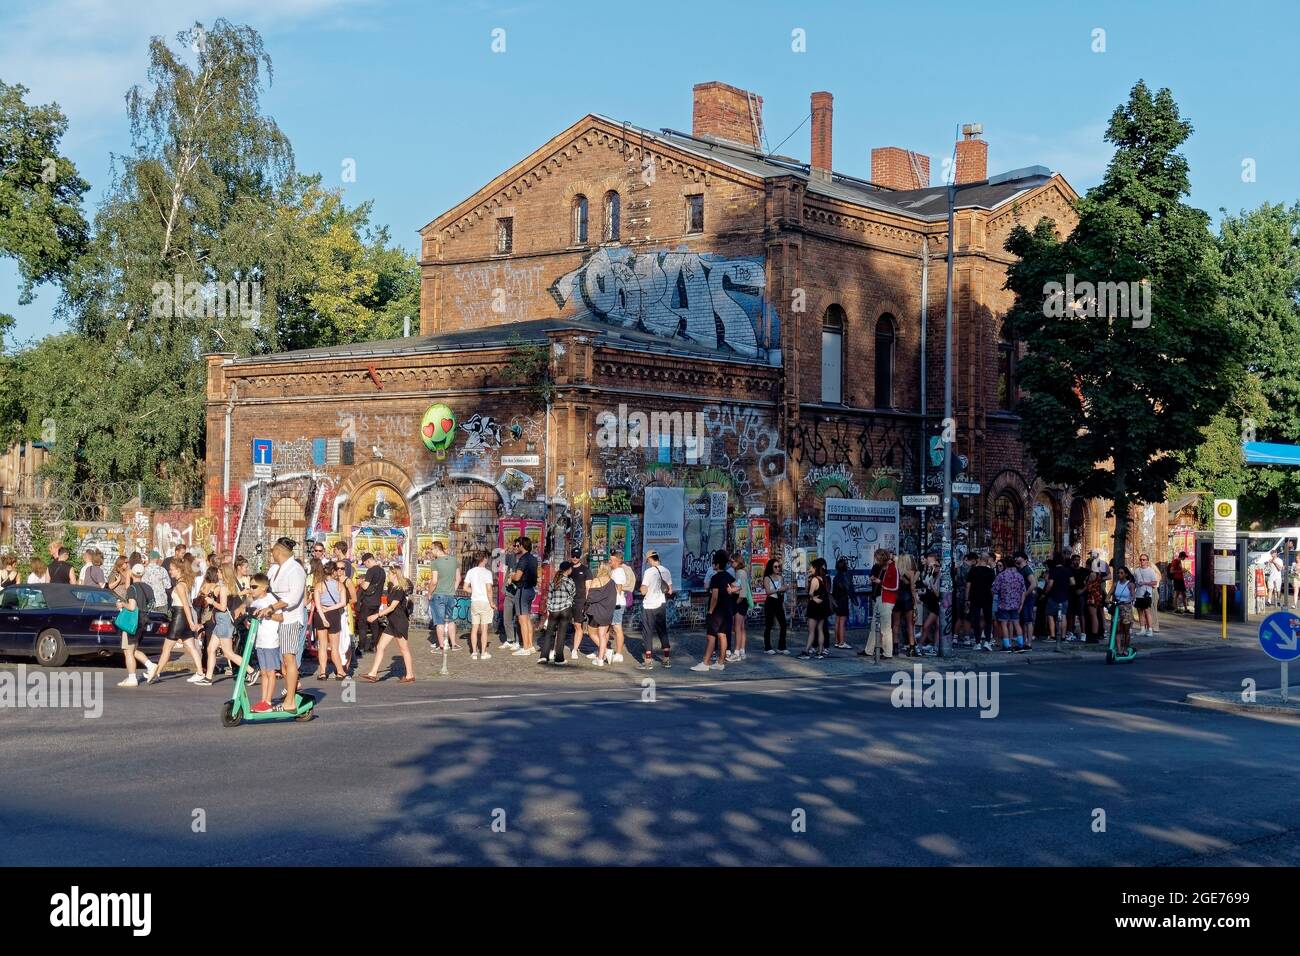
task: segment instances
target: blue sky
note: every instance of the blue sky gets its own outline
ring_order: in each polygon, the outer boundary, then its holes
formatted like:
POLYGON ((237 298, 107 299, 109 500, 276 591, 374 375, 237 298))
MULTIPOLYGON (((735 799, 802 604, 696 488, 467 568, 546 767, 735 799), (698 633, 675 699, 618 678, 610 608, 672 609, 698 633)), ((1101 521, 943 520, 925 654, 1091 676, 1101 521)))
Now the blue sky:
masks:
MULTIPOLYGON (((290 137, 300 171, 320 171, 354 203, 372 198, 375 222, 389 225, 394 239, 415 252, 417 229, 589 111, 650 127, 691 128, 691 84, 717 79, 761 94, 768 144, 774 147, 807 117, 809 93, 827 89, 835 95, 834 166, 840 171, 869 177, 871 147, 895 144, 930 154, 935 183, 961 122, 983 122, 991 173, 1040 162, 1062 173, 1080 193, 1097 182, 1110 153, 1101 136, 1110 113, 1139 77, 1153 87, 1168 86, 1197 131, 1185 149, 1192 168, 1193 202, 1211 213, 1300 198, 1300 126, 1294 121, 1294 42, 1300 11, 1293 1, 1234 5, 1197 2, 1036 2, 762 3, 743 4, 544 2, 344 2, 340 0, 119 0, 6 0, 0 19, 0 79, 30 87, 29 102, 59 101, 70 119, 64 149, 91 183, 88 217, 107 179, 110 155, 129 145, 122 94, 144 78, 149 38, 222 16, 261 30, 276 73, 263 105, 290 137), (342 163, 356 160, 356 182, 341 183, 342 163), (505 30, 505 53, 492 52, 492 30, 505 30), (1242 182, 1242 161, 1255 160, 1256 182, 1242 182), (804 30, 806 52, 791 50, 795 29, 804 30), (1095 29, 1105 30, 1105 52, 1093 52, 1095 29)), ((17 315, 19 340, 50 333, 56 293, 46 287, 31 306, 18 306, 16 269, 0 259, 0 311, 17 315)), ((781 146, 780 153, 808 159, 807 125, 781 146)))

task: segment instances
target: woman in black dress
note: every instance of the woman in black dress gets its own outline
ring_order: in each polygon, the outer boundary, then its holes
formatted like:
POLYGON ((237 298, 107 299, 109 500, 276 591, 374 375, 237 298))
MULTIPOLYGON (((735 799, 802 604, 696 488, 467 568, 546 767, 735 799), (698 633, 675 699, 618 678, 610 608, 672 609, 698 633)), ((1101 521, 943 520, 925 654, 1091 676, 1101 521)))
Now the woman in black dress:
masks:
POLYGON ((589 635, 597 641, 597 652, 593 655, 587 655, 595 666, 604 666, 609 629, 612 623, 617 597, 617 585, 613 579, 608 562, 602 562, 599 566, 595 577, 586 582, 586 621, 590 628, 589 635))
POLYGON ((847 623, 849 619, 851 602, 855 595, 851 572, 846 558, 840 557, 836 563, 836 571, 832 586, 832 594, 834 613, 836 618, 835 631, 836 640, 834 645, 835 649, 851 649, 851 645, 847 643, 847 623))
POLYGON ((729 557, 726 551, 720 550, 714 553, 713 563, 714 573, 709 582, 709 596, 705 653, 700 662, 690 669, 694 671, 723 670, 735 613, 736 587, 734 579, 728 572, 729 557), (716 643, 717 649, 717 663, 711 662, 716 643))
POLYGON ((410 683, 415 681, 413 664, 408 642, 409 622, 408 599, 414 588, 398 567, 391 567, 387 572, 382 593, 383 604, 380 609, 368 615, 367 622, 371 623, 383 619, 383 629, 372 662, 371 672, 361 676, 363 680, 373 683, 378 681, 377 671, 380 661, 385 660, 385 652, 391 641, 396 639, 404 667, 404 675, 398 683, 410 683))
POLYGON ((798 657, 806 659, 815 657, 822 658, 828 657, 826 630, 825 624, 832 611, 830 582, 826 570, 827 566, 824 559, 818 557, 811 566, 813 572, 809 579, 808 590, 809 595, 807 613, 808 635, 806 648, 798 657))

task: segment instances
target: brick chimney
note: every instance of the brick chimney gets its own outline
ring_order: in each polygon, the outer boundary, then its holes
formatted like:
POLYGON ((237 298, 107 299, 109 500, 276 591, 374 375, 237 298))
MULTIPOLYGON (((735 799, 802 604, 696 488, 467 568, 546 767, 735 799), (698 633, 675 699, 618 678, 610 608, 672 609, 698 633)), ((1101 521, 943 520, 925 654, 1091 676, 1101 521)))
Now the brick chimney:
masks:
POLYGON ((813 92, 811 98, 811 173, 814 178, 830 180, 832 167, 832 136, 833 98, 830 92, 813 92))
POLYGON ((907 190, 926 188, 930 183, 930 160, 928 156, 893 146, 871 149, 871 182, 890 189, 907 190))
POLYGON ((761 149, 762 115, 762 97, 717 81, 695 84, 693 88, 693 136, 712 138, 738 144, 757 151, 761 149))
POLYGON ((982 132, 982 124, 967 124, 962 127, 963 138, 956 143, 956 156, 955 183, 960 184, 982 181, 988 179, 987 166, 988 143, 978 137, 982 132))

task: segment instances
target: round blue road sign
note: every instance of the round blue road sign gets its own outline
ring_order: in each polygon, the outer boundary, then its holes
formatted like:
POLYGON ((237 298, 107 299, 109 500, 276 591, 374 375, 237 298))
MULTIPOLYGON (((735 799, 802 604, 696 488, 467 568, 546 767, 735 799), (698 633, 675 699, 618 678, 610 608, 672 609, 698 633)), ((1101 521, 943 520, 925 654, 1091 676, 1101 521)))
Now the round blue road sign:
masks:
POLYGON ((1268 615, 1260 624, 1259 637, 1262 648, 1268 656, 1280 662, 1290 662, 1300 657, 1300 617, 1287 611, 1279 611, 1268 615))

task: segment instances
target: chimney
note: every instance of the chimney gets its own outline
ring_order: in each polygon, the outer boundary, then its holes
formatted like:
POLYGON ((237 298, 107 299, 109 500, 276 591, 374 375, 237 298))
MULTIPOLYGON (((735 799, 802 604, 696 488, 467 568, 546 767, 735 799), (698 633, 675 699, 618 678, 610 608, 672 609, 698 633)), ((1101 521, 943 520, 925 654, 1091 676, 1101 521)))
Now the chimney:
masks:
POLYGON ((755 151, 761 151, 762 119, 762 97, 720 82, 713 81, 694 85, 693 90, 693 116, 692 135, 699 137, 707 137, 739 145, 755 151))
POLYGON ((832 121, 833 115, 832 94, 828 92, 813 92, 811 96, 811 176, 829 182, 832 170, 832 121))
POLYGON ((925 188, 930 185, 930 160, 928 156, 893 146, 871 149, 871 181, 877 185, 894 190, 909 190, 925 188))
POLYGON ((960 184, 987 180, 987 161, 988 143, 978 137, 982 134, 982 124, 965 124, 962 128, 963 138, 956 143, 955 183, 960 184))

